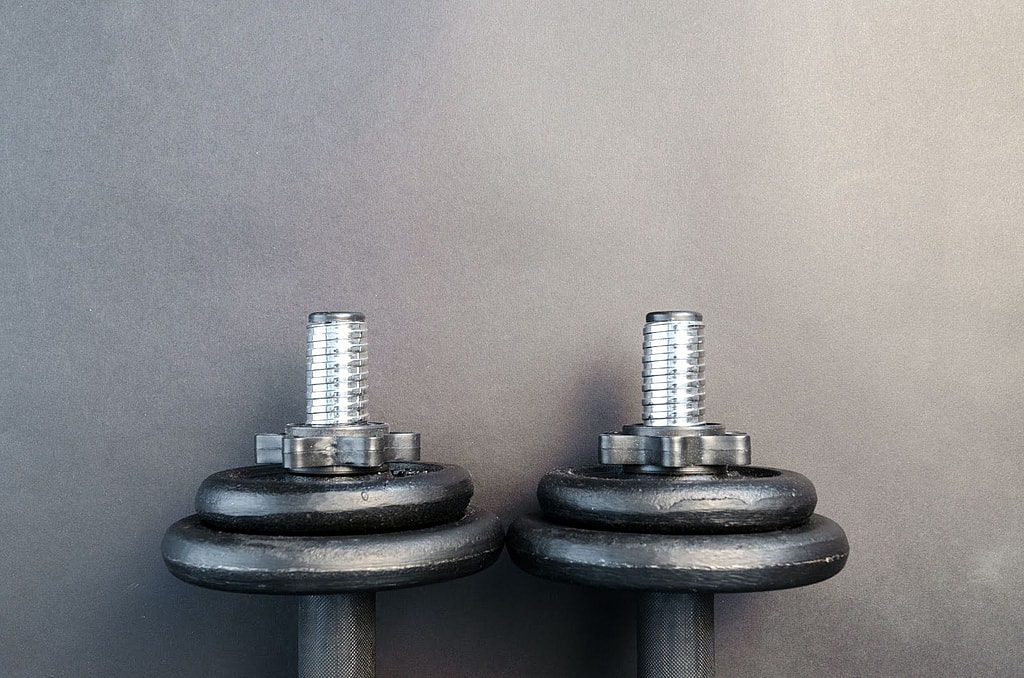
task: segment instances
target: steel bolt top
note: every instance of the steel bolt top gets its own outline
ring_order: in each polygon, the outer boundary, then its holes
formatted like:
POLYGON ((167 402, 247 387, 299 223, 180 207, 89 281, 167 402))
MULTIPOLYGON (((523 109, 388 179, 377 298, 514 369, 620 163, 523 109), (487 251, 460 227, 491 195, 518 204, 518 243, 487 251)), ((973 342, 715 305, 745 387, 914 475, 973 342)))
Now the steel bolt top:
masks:
POLYGON ((363 423, 367 420, 366 409, 367 349, 365 315, 355 312, 316 312, 309 315, 307 327, 306 423, 312 425, 339 426, 363 423))
POLYGON ((313 475, 353 475, 379 473, 391 462, 411 462, 419 460, 420 446, 418 433, 392 432, 386 423, 367 421, 367 348, 365 315, 357 312, 316 312, 309 314, 306 329, 306 417, 303 423, 288 424, 282 433, 257 434, 256 439, 256 464, 280 464, 293 473, 313 475))
POLYGON ((647 426, 699 426, 705 424, 704 411, 704 323, 701 313, 690 311, 658 311, 647 314, 644 328, 643 355, 643 423, 647 426))

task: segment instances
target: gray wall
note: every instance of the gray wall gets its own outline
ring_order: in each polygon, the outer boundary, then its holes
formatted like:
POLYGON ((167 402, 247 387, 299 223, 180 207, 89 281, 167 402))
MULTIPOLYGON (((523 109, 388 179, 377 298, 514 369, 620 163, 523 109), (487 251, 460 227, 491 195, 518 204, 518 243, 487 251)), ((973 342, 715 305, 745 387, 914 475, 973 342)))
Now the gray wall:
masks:
MULTIPOLYGON (((535 506, 534 487, 547 468, 593 461, 598 433, 639 418, 639 352, 643 313, 661 307, 702 309, 708 321, 708 414, 753 435, 755 462, 802 471, 818 485, 819 510, 847 528, 853 555, 840 577, 807 589, 719 598, 718 653, 721 676, 1015 676, 1024 664, 1021 434, 1022 386, 1024 19, 1019 3, 904 3, 513 3, 294 4, 182 3, 3 4, 0 22, 0 369, 4 470, 0 478, 0 673, 5 676, 281 676, 294 667, 293 600, 196 590, 169 576, 158 555, 165 526, 189 512, 194 491, 207 473, 250 462, 251 435, 302 418, 304 315, 318 309, 363 309, 371 320, 371 415, 423 433, 427 458, 466 466, 477 480, 476 502, 510 519, 535 506)), ((381 676, 628 676, 632 669, 630 598, 527 578, 504 558, 494 569, 464 581, 380 595, 379 660, 381 676)))

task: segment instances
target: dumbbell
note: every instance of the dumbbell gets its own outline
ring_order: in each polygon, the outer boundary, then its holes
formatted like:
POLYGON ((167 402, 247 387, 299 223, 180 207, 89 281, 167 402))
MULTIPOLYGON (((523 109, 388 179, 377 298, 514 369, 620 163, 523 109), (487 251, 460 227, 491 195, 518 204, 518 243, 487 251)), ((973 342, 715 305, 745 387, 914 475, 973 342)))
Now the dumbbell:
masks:
POLYGON ((164 562, 172 574, 191 584, 230 592, 301 595, 298 630, 298 675, 302 678, 372 678, 375 673, 375 592, 449 580, 477 572, 496 562, 503 544, 503 528, 495 514, 468 506, 474 489, 469 474, 457 466, 421 462, 419 434, 390 431, 389 425, 367 421, 365 316, 357 312, 311 313, 307 326, 307 422, 287 426, 283 434, 256 435, 256 465, 226 470, 207 477, 196 494, 196 513, 171 525, 161 543, 164 562))
POLYGON ((704 322, 701 314, 684 310, 648 313, 643 333, 643 422, 600 436, 598 465, 554 470, 545 475, 537 488, 541 512, 520 517, 511 525, 506 544, 513 561, 526 572, 559 582, 638 591, 637 648, 639 678, 707 678, 714 675, 714 593, 763 591, 810 585, 835 576, 845 566, 850 546, 840 525, 814 512, 817 498, 813 484, 804 476, 790 471, 750 466, 750 436, 704 420, 704 322))

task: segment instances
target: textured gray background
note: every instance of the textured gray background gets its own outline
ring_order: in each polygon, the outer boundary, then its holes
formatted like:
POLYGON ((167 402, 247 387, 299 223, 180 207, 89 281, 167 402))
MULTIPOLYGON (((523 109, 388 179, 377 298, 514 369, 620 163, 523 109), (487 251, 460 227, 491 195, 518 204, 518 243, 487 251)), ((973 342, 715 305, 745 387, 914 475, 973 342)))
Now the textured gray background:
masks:
MULTIPOLYGON (((5 2, 0 15, 0 370, 4 470, 0 478, 0 674, 7 676, 282 676, 294 669, 293 600, 196 590, 170 577, 159 559, 159 540, 167 524, 189 512, 194 490, 209 472, 249 462, 252 434, 302 418, 303 315, 317 309, 363 309, 371 319, 371 415, 423 433, 428 458, 465 466, 476 476, 478 502, 509 519, 535 505, 534 487, 545 469, 594 459, 597 433, 638 419, 640 332, 644 311, 665 307, 702 309, 708 320, 709 414, 753 435, 756 462, 802 471, 818 485, 821 511, 847 528, 854 554, 838 578, 809 589, 718 598, 718 657, 721 676, 1016 676, 1024 663, 1021 434, 1024 115, 1024 17, 1019 3, 905 3, 642 3, 641 7, 543 2, 308 6, 289 3, 94 3, 88 7, 5 2)), ((526 577, 506 561, 469 580, 380 596, 379 660, 381 676, 593 677, 631 675, 630 598, 552 584, 526 577)))

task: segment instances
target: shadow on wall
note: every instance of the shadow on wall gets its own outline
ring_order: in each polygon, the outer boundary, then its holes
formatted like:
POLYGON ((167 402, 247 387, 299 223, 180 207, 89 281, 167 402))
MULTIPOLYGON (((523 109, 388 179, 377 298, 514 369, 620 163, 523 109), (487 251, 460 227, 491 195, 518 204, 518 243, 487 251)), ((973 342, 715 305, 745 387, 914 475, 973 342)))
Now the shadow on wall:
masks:
MULTIPOLYGON (((505 555, 493 568, 471 577, 431 586, 383 593, 378 596, 378 671, 381 675, 456 676, 555 676, 566 678, 632 674, 635 670, 635 615, 632 595, 555 583, 524 574, 505 555)), ((596 464, 598 433, 618 427, 627 420, 627 394, 635 389, 638 403, 639 387, 623 375, 612 372, 605 363, 593 363, 573 372, 584 376, 562 408, 548 419, 552 428, 529 436, 548 448, 533 452, 530 457, 542 460, 533 477, 516 480, 525 490, 511 497, 501 508, 506 526, 519 515, 538 510, 535 490, 542 474, 553 468, 596 464)))
MULTIPOLYGON (((516 482, 524 490, 510 497, 506 506, 485 508, 498 510, 506 524, 520 515, 540 510, 536 499, 536 488, 543 475, 554 468, 585 466, 597 463, 599 433, 617 429, 632 419, 639 419, 639 415, 630 413, 639 409, 640 395, 639 381, 630 379, 622 374, 613 373, 604 362, 592 362, 585 368, 575 370, 573 374, 582 375, 572 394, 561 409, 549 418, 551 429, 531 435, 544 448, 531 453, 523 459, 533 458, 541 461, 526 470, 533 475, 528 478, 519 478, 516 482), (629 395, 634 389, 635 395, 631 402, 629 395)), ((517 441, 508 444, 523 444, 517 441)))
POLYGON ((107 616, 120 615, 127 620, 136 620, 128 626, 135 637, 130 644, 139 651, 105 653, 105 662, 92 675, 156 675, 160 667, 175 666, 180 675, 201 676, 280 676, 294 673, 296 660, 295 601, 290 597, 238 594, 202 589, 177 580, 164 567, 157 550, 154 559, 143 561, 149 565, 147 581, 135 586, 128 596, 122 597, 123 609, 116 611, 105 606, 96 613, 107 616))
POLYGON ((378 596, 378 674, 445 678, 490 676, 496 678, 519 676, 573 678, 631 675, 635 669, 633 596, 618 592, 601 591, 543 581, 523 573, 505 556, 492 568, 476 576, 437 585, 382 594, 378 596), (427 661, 431 674, 423 673, 427 661))

